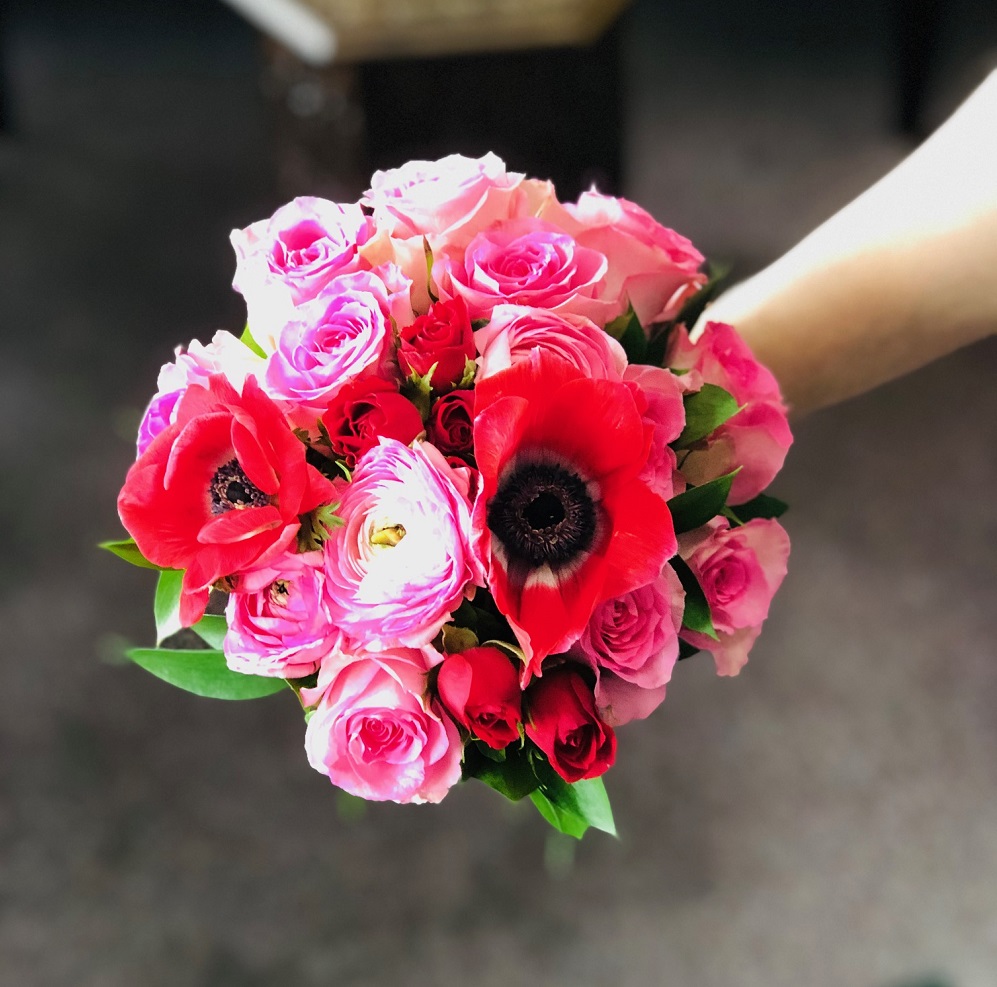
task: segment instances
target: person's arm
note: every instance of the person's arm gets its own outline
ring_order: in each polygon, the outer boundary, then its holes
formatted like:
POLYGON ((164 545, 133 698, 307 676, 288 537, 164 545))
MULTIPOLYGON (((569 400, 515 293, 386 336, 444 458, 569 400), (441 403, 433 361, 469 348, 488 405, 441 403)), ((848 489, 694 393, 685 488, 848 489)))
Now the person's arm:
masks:
POLYGON ((758 275, 720 296, 700 319, 732 323, 778 379, 792 412, 800 413, 838 402, 910 371, 997 330, 997 75, 995 71, 936 133, 890 173, 758 275))

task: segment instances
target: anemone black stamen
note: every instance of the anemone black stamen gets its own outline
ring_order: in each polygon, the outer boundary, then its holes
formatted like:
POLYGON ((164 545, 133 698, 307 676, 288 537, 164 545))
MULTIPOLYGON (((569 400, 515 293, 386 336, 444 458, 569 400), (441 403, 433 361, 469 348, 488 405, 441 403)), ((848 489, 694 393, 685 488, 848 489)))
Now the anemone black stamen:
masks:
POLYGON ((571 561, 591 547, 596 531, 596 509, 586 484, 575 472, 559 464, 541 462, 518 465, 502 482, 487 508, 487 525, 506 550, 512 563, 524 563, 531 567, 549 565, 555 568, 571 561))
POLYGON ((268 505, 272 502, 270 497, 253 484, 248 478, 237 460, 234 458, 218 468, 212 477, 209 488, 212 514, 218 515, 228 511, 268 505))

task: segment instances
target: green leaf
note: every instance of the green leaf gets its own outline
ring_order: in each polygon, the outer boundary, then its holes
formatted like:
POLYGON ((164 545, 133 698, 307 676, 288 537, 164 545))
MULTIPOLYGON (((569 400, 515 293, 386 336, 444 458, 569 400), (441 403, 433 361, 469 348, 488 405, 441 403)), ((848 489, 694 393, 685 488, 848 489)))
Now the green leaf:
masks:
POLYGON ((680 661, 690 658, 699 653, 701 649, 691 644, 687 641, 679 639, 679 654, 677 660, 680 661))
POLYGON ((477 364, 475 360, 465 357, 465 365, 461 379, 456 386, 459 389, 467 389, 473 387, 474 382, 477 372, 477 364))
POLYGON ((616 830, 610 803, 601 777, 579 781, 572 784, 566 782, 550 769, 538 789, 531 793, 531 799, 545 819, 556 829, 578 839, 591 827, 616 836, 616 830))
POLYGON ((707 306, 721 291, 725 285, 731 270, 730 265, 710 262, 707 266, 707 282, 700 290, 687 301, 675 319, 675 323, 681 323, 691 329, 707 306))
POLYGON ((240 674, 231 670, 226 666, 224 655, 220 651, 204 650, 132 649, 125 653, 128 658, 155 676, 172 685, 197 695, 209 698, 232 700, 254 699, 273 694, 284 689, 286 684, 283 679, 240 674))
POLYGON ((540 783, 536 776, 525 750, 515 743, 506 749, 504 761, 497 761, 491 756, 485 755, 479 744, 469 744, 465 749, 465 761, 463 772, 464 778, 476 778, 488 785, 512 801, 518 801, 535 791, 540 783))
POLYGON ((760 494, 753 499, 743 504, 726 508, 724 512, 727 516, 741 524, 756 518, 771 519, 781 517, 789 507, 786 503, 774 497, 764 494, 760 494))
POLYGON ((644 363, 647 351, 647 336, 631 306, 626 314, 615 319, 606 326, 606 331, 611 335, 617 338, 622 346, 630 363, 644 363))
POLYGON ((226 618, 221 615, 205 615, 202 619, 193 625, 192 629, 213 649, 222 650, 225 637, 228 629, 226 618))
POLYGON ((736 470, 696 487, 691 487, 668 501, 668 507, 673 519, 676 533, 680 534, 698 528, 722 512, 734 478, 740 470, 740 466, 736 470))
POLYGON ((260 357, 265 358, 266 354, 255 340, 250 331, 248 322, 239 340, 246 345, 250 350, 260 357))
POLYGON ((99 543, 98 547, 108 551, 134 566, 156 570, 160 571, 161 567, 145 559, 132 538, 120 540, 115 540, 99 543))
MULTIPOLYGON (((692 570, 680 556, 676 556, 670 561, 685 591, 685 606, 681 625, 692 631, 703 634, 717 641, 718 637, 713 624, 710 606, 699 582, 692 570)), ((681 658, 689 655, 680 655, 681 658)))
POLYGON ((649 327, 649 337, 644 362, 649 365, 662 368, 671 336, 672 323, 662 324, 658 323, 649 327))
POLYGON ((167 569, 161 572, 157 585, 154 601, 154 613, 156 629, 156 645, 160 645, 164 640, 182 629, 179 613, 179 608, 183 576, 183 570, 167 569))
POLYGON ((686 421, 684 429, 675 443, 675 447, 679 449, 688 447, 709 435, 718 427, 737 413, 739 409, 737 402, 729 392, 718 386, 706 382, 699 391, 686 396, 684 402, 686 421))

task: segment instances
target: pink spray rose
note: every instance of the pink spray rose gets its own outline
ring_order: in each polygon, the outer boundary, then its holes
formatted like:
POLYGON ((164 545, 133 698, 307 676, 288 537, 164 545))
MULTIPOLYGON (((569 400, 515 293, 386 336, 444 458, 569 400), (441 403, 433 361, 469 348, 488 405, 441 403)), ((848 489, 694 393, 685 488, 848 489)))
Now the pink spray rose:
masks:
POLYGON ((742 409, 707 438, 691 449, 682 466, 682 472, 688 481, 697 485, 742 467, 734 480, 728 500, 731 505, 742 504, 754 498, 768 486, 782 467, 793 439, 777 382, 771 372, 755 359, 748 346, 729 325, 709 321, 696 344, 691 343, 685 327, 678 326, 666 360, 669 367, 691 369, 699 373, 704 381, 721 387, 730 392, 742 409))
POLYGON ((374 233, 374 225, 357 204, 344 205, 313 197, 299 197, 280 208, 268 219, 257 222, 242 230, 234 230, 230 238, 237 256, 237 267, 232 286, 246 298, 250 326, 257 341, 267 350, 272 349, 280 329, 293 315, 293 308, 316 297, 334 278, 360 270, 365 267, 358 250, 374 233))
POLYGON ((472 505, 466 494, 467 478, 452 468, 430 443, 418 443, 414 449, 390 439, 384 439, 359 460, 351 483, 346 486, 338 512, 344 523, 325 543, 326 590, 332 618, 352 642, 374 651, 400 646, 418 647, 429 643, 475 585, 484 585, 483 570, 470 549, 472 505))
POLYGON ((677 470, 677 458, 669 444, 679 437, 685 427, 685 411, 683 402, 686 380, 662 368, 642 365, 627 366, 623 379, 637 387, 643 400, 642 419, 651 430, 651 448, 640 477, 652 490, 666 501, 685 489, 685 480, 677 470))
POLYGON ((316 691, 322 695, 306 729, 305 746, 309 763, 339 788, 362 799, 406 803, 439 802, 459 779, 462 748, 457 728, 435 703, 426 702, 426 672, 429 666, 425 653, 412 649, 395 649, 376 654, 332 655, 323 666, 316 691))
POLYGON ((708 525, 679 537, 680 553, 699 582, 710 605, 714 627, 720 640, 713 640, 706 635, 683 629, 681 636, 695 646, 713 652, 719 675, 735 675, 742 668, 768 614, 771 601, 786 574, 789 549, 789 536, 776 520, 755 519, 733 529, 725 518, 715 518, 708 525))
POLYGON ((491 376, 526 358, 534 348, 547 350, 571 363, 589 377, 620 380, 627 365, 626 355, 618 341, 586 317, 568 314, 560 315, 546 309, 500 304, 492 310, 490 323, 474 333, 474 343, 478 351, 479 379, 491 376))
POLYGON ((445 251, 437 258, 433 273, 441 297, 463 296, 473 319, 489 318, 495 305, 506 303, 552 309, 562 314, 573 313, 601 322, 608 306, 596 300, 607 265, 605 257, 599 252, 580 246, 567 234, 552 225, 533 218, 523 218, 500 223, 478 234, 463 251, 445 251))
POLYGON ((323 594, 324 575, 322 553, 316 551, 304 553, 288 552, 264 566, 238 576, 236 591, 230 594, 226 610, 228 628, 223 647, 228 667, 241 673, 288 678, 304 677, 317 670, 322 659, 338 641, 338 631, 330 618, 323 594))
POLYGON ((163 365, 158 376, 157 391, 146 410, 140 424, 137 442, 137 450, 139 457, 157 435, 176 420, 177 405, 190 384, 206 385, 212 375, 221 374, 240 392, 249 374, 262 376, 266 362, 228 331, 218 330, 207 346, 194 339, 184 353, 178 346, 173 362, 163 365))
POLYGON ((598 677, 595 693, 597 705, 604 721, 615 726, 646 716, 661 702, 679 652, 679 630, 681 626, 685 595, 678 577, 670 566, 666 566, 658 580, 599 605, 572 650, 594 667, 598 677))

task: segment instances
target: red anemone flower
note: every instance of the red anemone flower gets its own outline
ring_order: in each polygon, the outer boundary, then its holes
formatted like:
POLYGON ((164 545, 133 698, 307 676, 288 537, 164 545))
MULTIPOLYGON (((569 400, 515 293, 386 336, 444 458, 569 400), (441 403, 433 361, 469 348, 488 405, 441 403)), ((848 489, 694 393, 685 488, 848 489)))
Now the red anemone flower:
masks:
POLYGON ((497 605, 509 620, 528 659, 523 679, 539 673, 545 656, 564 651, 581 634, 597 604, 652 582, 678 547, 668 505, 639 478, 650 450, 651 431, 643 422, 632 391, 625 383, 589 378, 563 360, 535 349, 529 359, 478 383, 475 392, 474 450, 483 488, 476 502, 474 522, 477 548, 488 567, 488 584, 497 605))
POLYGON ((247 378, 241 397, 222 375, 211 376, 207 387, 192 384, 181 400, 176 422, 159 434, 130 469, 118 498, 119 516, 144 556, 159 566, 185 570, 180 611, 181 622, 188 627, 203 616, 210 587, 217 581, 274 557, 292 544, 300 526, 299 517, 334 499, 332 483, 305 462, 305 447, 294 435, 279 409, 262 391, 254 377, 247 378))

